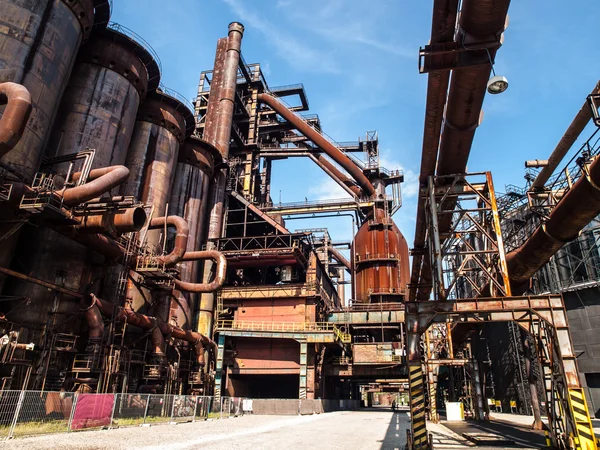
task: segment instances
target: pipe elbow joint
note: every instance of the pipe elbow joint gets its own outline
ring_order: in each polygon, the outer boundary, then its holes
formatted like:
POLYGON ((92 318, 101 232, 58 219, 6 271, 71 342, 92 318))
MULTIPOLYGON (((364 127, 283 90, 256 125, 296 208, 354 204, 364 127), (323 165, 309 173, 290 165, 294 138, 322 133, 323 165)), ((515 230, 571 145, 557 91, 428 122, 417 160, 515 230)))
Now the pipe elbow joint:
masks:
POLYGON ((0 97, 5 97, 7 105, 0 120, 0 157, 12 150, 21 138, 32 110, 32 102, 30 93, 25 87, 19 84, 10 82, 0 83, 0 97))

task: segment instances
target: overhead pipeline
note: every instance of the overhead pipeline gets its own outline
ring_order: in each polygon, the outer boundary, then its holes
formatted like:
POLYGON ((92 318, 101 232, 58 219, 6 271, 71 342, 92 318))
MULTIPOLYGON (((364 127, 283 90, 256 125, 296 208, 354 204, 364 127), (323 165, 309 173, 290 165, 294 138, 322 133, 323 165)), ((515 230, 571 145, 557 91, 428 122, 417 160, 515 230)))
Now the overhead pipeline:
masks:
POLYGON ((535 231, 520 247, 509 253, 506 257, 510 282, 513 294, 526 289, 525 283, 564 245, 577 237, 580 231, 596 217, 600 214, 600 156, 596 158, 588 167, 587 173, 582 175, 551 212, 547 221, 539 227, 535 231))
POLYGON ((350 174, 360 187, 364 196, 372 197, 376 194, 376 190, 360 168, 349 158, 341 150, 337 148, 322 135, 284 105, 271 94, 262 93, 257 95, 258 101, 267 104, 276 112, 293 125, 301 133, 308 138, 324 152, 350 174))

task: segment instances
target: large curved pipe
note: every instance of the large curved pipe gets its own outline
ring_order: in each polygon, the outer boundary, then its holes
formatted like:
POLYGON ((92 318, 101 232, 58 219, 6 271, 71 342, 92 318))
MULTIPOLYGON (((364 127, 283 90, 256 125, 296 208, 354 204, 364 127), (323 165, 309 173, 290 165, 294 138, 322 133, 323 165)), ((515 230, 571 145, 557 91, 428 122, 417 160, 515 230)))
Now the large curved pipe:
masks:
POLYGON ((95 306, 95 302, 92 298, 92 303, 88 305, 89 301, 86 296, 82 296, 80 300, 80 307, 84 314, 88 327, 88 334, 89 340, 100 340, 103 338, 104 330, 104 324, 101 312, 99 308, 95 306))
MULTIPOLYGON (((123 183, 129 177, 129 170, 126 166, 112 166, 91 170, 87 182, 79 186, 71 188, 65 188, 62 192, 63 203, 67 206, 75 206, 98 197, 104 193, 123 183)), ((74 180, 78 179, 79 172, 73 175, 74 180)))
POLYGON ((221 252, 214 250, 208 250, 204 251, 186 252, 182 259, 184 261, 189 261, 211 259, 215 261, 217 265, 215 272, 215 276, 212 282, 208 283, 192 283, 179 280, 175 280, 175 286, 180 290, 190 292, 201 293, 214 292, 222 286, 225 280, 227 268, 227 261, 225 257, 221 252))
POLYGON ((118 321, 122 321, 140 328, 151 331, 151 338, 153 343, 155 355, 161 356, 164 355, 164 338, 161 340, 156 334, 155 330, 159 330, 163 337, 168 336, 191 343, 194 347, 197 365, 204 365, 204 348, 209 345, 215 350, 216 344, 207 337, 197 332, 182 329, 176 326, 161 322, 154 318, 108 302, 97 297, 93 294, 89 294, 82 302, 90 303, 89 310, 96 310, 108 317, 114 317, 118 321))
POLYGON ((171 267, 181 261, 186 251, 189 232, 189 227, 186 221, 182 217, 176 216, 166 216, 152 219, 150 224, 149 229, 160 229, 166 226, 172 226, 176 228, 176 235, 173 249, 169 254, 158 257, 158 261, 169 267, 171 267))
POLYGON ((351 195, 358 197, 362 195, 361 189, 353 183, 353 181, 333 164, 321 153, 309 153, 308 156, 314 162, 338 184, 342 188, 351 195))
POLYGON ((18 143, 24 131, 32 109, 31 95, 25 87, 19 84, 10 82, 0 83, 0 99, 5 98, 7 105, 0 119, 0 157, 6 154, 18 143))
POLYGON ((579 232, 596 217, 600 214, 600 156, 596 158, 589 167, 587 176, 583 174, 552 211, 547 221, 536 230, 523 245, 509 253, 506 258, 513 294, 523 292, 525 283, 564 245, 577 237, 579 232))
MULTIPOLYGON (((581 108, 566 131, 550 156, 548 160, 548 164, 544 166, 537 176, 532 184, 530 189, 542 189, 548 180, 577 139, 591 119, 592 115, 589 106, 586 101, 581 108)), ((600 94, 600 80, 595 87, 591 94, 600 94)))
POLYGON ((351 265, 349 261, 339 250, 334 247, 328 245, 327 249, 331 254, 334 259, 335 259, 341 264, 348 270, 348 272, 352 273, 352 270, 351 265))
POLYGON ((293 125, 301 133, 308 138, 324 152, 349 173, 362 190, 362 194, 371 197, 376 194, 375 188, 356 164, 322 135, 314 129, 298 116, 270 94, 263 93, 258 95, 258 101, 267 104, 276 112, 293 125))

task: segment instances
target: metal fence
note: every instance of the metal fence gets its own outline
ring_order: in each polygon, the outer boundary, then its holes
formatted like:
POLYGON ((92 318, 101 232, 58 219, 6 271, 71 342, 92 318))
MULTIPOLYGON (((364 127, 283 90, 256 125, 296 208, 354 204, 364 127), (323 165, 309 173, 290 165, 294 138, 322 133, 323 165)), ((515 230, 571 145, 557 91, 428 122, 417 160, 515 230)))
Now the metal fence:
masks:
POLYGON ((209 396, 148 394, 136 393, 112 394, 97 394, 62 392, 25 391, 0 391, 0 440, 43 434, 129 426, 148 426, 152 424, 192 422, 200 420, 229 418, 246 414, 269 415, 294 415, 317 414, 333 411, 358 409, 360 404, 359 400, 291 399, 253 399, 237 397, 222 397, 217 399, 209 396))
POLYGON ((60 392, 24 391, 0 391, 0 438, 5 440, 17 437, 53 433, 115 427, 148 425, 152 424, 190 422, 200 420, 233 417, 243 414, 243 398, 223 397, 215 401, 214 397, 191 395, 135 394, 95 394, 60 392))

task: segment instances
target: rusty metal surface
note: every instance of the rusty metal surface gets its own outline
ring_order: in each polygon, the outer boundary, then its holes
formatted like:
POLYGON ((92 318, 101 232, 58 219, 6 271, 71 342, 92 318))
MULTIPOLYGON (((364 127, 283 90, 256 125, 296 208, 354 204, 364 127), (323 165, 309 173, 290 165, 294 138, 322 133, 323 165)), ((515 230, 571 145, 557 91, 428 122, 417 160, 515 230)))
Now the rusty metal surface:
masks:
POLYGON ((134 127, 140 101, 144 99, 148 85, 148 75, 145 64, 136 54, 137 47, 115 40, 116 32, 108 30, 100 35, 95 35, 81 49, 63 98, 50 140, 47 152, 50 155, 61 155, 87 148, 95 149, 94 168, 124 163, 134 127))
POLYGON ((6 106, 0 120, 0 158, 14 148, 21 138, 30 115, 32 107, 31 96, 28 90, 24 86, 10 82, 0 83, 0 99, 5 98, 6 106))
POLYGON ((268 105, 289 122, 301 133, 310 139, 316 145, 348 172, 361 188, 364 196, 372 196, 376 194, 375 189, 372 184, 357 165, 322 135, 313 128, 306 122, 290 110, 273 96, 269 94, 258 94, 258 101, 262 102, 268 105))
POLYGON ((376 298, 380 301, 389 301, 406 299, 406 287, 409 280, 409 263, 408 246, 405 239, 393 221, 385 215, 384 210, 376 209, 375 217, 364 222, 355 236, 351 254, 355 280, 355 301, 359 303, 367 303, 376 298))
POLYGON ((182 217, 170 215, 172 216, 157 217, 150 220, 149 230, 158 229, 163 229, 166 227, 174 227, 176 231, 173 246, 173 248, 169 254, 163 255, 157 257, 158 261, 168 266, 173 266, 182 260, 187 248, 189 230, 187 222, 182 217))
MULTIPOLYGON (((491 65, 468 67, 454 70, 449 88, 443 128, 440 142, 436 173, 438 175, 465 173, 467 163, 476 129, 480 122, 481 110, 491 70, 491 65)), ((471 0, 463 2, 459 21, 460 31, 457 35, 457 39, 475 48, 478 42, 493 40, 500 40, 500 35, 504 30, 510 0, 495 1, 491 0, 478 1, 471 0)), ((431 272, 429 258, 421 253, 424 245, 424 208, 418 208, 417 227, 415 234, 415 248, 417 252, 413 265, 411 285, 411 298, 428 299, 431 291, 431 272), (421 285, 417 291, 416 284, 421 285)), ((439 225, 441 234, 445 234, 450 225, 450 218, 444 218, 439 225)), ((491 61, 495 59, 496 49, 492 48, 490 52, 491 61)), ((432 155, 432 147, 428 146, 427 154, 432 155)), ((437 131, 434 126, 429 133, 437 131)), ((432 169, 429 163, 428 170, 432 169)))
POLYGON ((527 288, 524 284, 542 266, 566 243, 576 238, 579 232, 600 213, 600 158, 597 157, 587 168, 588 176, 582 176, 572 187, 551 212, 547 221, 539 227, 535 231, 523 245, 508 254, 506 258, 511 285, 519 292, 527 288))
POLYGON ((73 2, 53 0, 42 0, 33 2, 28 0, 1 0, 0 4, 3 26, 0 32, 0 82, 10 81, 22 84, 30 91, 33 105, 32 113, 22 139, 12 152, 0 160, 27 179, 31 179, 37 170, 62 94, 68 81, 75 58, 85 33, 90 31, 88 22, 93 19, 93 0, 84 0, 73 2))
MULTIPOLYGON (((25 228, 21 234, 18 246, 18 254, 13 260, 11 269, 26 274, 30 274, 39 280, 58 285, 72 291, 78 292, 92 281, 94 264, 99 264, 102 259, 96 255, 89 252, 86 247, 49 229, 25 228)), ((18 300, 13 305, 9 303, 6 310, 14 308, 11 312, 10 319, 25 326, 31 327, 28 333, 30 342, 35 342, 40 336, 39 327, 47 322, 49 313, 72 313, 72 303, 63 298, 59 293, 53 292, 46 287, 22 280, 8 279, 5 284, 3 295, 14 295, 18 300)), ((70 326, 77 330, 75 323, 70 326)))
MULTIPOLYGON (((551 154, 546 164, 541 170, 531 185, 530 189, 542 189, 548 180, 577 139, 591 119, 592 115, 587 100, 580 109, 557 145, 551 154)), ((600 80, 591 92, 591 95, 600 93, 600 80)))
POLYGON ((129 169, 121 165, 98 168, 90 171, 88 178, 88 182, 76 187, 64 189, 59 195, 62 196, 63 203, 68 206, 74 206, 80 204, 98 197, 123 183, 129 177, 129 169))
MULTIPOLYGON (((153 330, 158 327, 163 336, 168 336, 188 342, 193 344, 196 355, 196 363, 200 366, 204 366, 204 348, 208 346, 215 346, 214 342, 205 336, 199 333, 183 329, 158 320, 152 317, 143 314, 137 313, 129 309, 118 306, 101 299, 90 293, 89 299, 86 299, 91 308, 97 307, 102 313, 108 317, 114 317, 119 321, 123 321, 146 330, 153 330)), ((157 345, 156 347, 160 348, 162 345, 157 345)))
MULTIPOLYGON (((433 175, 436 166, 444 109, 446 103, 450 72, 443 72, 429 73, 427 90, 425 120, 420 174, 419 178, 421 186, 425 186, 428 176, 433 175)), ((441 42, 450 42, 454 40, 455 27, 458 5, 458 0, 435 0, 433 10, 431 44, 437 44, 441 42)), ((416 226, 414 246, 417 251, 413 256, 411 283, 409 295, 411 299, 415 299, 423 255, 418 250, 424 249, 425 241, 425 217, 424 202, 420 199, 417 207, 416 226)))
POLYGON ((186 252, 181 261, 193 261, 206 260, 210 259, 216 262, 215 275, 213 280, 207 283, 196 283, 179 280, 175 280, 175 286, 182 291, 198 293, 207 293, 216 291, 218 289, 224 284, 226 275, 227 265, 227 261, 225 257, 221 252, 214 250, 206 250, 202 251, 198 251, 186 252))
MULTIPOLYGON (((176 168, 176 172, 169 205, 169 213, 183 217, 187 221, 189 228, 189 237, 186 251, 194 251, 200 249, 205 241, 208 204, 208 198, 215 157, 218 152, 202 140, 195 138, 187 138, 179 152, 179 161, 176 168)), ((183 328, 190 329, 194 322, 193 312, 198 311, 199 297, 197 293, 174 290, 172 299, 170 316, 175 318, 176 323, 183 328)), ((197 261, 182 261, 177 264, 181 280, 188 282, 196 282, 201 278, 200 270, 201 264, 197 261)))
POLYGON ((146 222, 146 214, 143 208, 139 207, 134 207, 123 210, 111 210, 99 213, 95 212, 87 213, 80 219, 80 223, 71 227, 74 231, 86 233, 102 233, 107 232, 113 234, 140 231, 146 222))
POLYGON ((229 24, 229 31, 227 39, 219 39, 213 72, 213 81, 211 85, 211 100, 207 114, 203 138, 216 147, 225 158, 229 155, 229 147, 234 108, 235 92, 237 84, 237 76, 241 50, 241 42, 244 30, 243 25, 237 22, 229 24))
MULTIPOLYGON (((217 46, 211 89, 211 100, 206 116, 206 125, 204 131, 203 138, 219 150, 224 159, 228 158, 237 81, 237 76, 241 53, 241 41, 243 36, 244 28, 242 24, 234 22, 229 25, 229 31, 227 39, 219 39, 217 46)), ((226 180, 227 176, 225 168, 215 172, 215 179, 212 186, 212 192, 210 196, 210 211, 208 231, 208 239, 218 239, 222 235, 226 180)), ((198 325, 200 331, 212 337, 212 316, 214 308, 214 295, 209 293, 201 295, 198 325)), ((208 282, 212 275, 213 265, 208 262, 204 264, 202 282, 208 282)), ((210 242, 206 249, 212 249, 210 242)))
MULTIPOLYGON (((132 171, 129 181, 123 188, 123 194, 131 195, 140 200, 145 204, 153 206, 156 215, 161 216, 165 214, 165 208, 169 196, 180 145, 185 137, 185 122, 184 115, 177 109, 186 107, 173 99, 168 101, 164 95, 152 92, 144 101, 139 108, 137 119, 125 163, 132 171)), ((157 233, 151 233, 150 243, 157 244, 157 233)))

